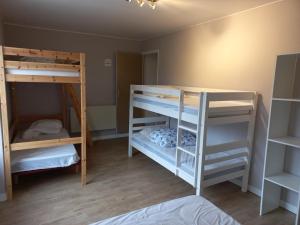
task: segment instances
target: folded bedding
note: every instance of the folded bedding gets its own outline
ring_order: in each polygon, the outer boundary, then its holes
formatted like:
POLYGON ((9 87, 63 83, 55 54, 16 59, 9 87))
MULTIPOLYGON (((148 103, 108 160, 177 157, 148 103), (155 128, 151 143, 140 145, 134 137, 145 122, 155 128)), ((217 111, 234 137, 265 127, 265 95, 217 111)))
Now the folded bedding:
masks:
POLYGON ((92 225, 240 225, 237 221, 217 207, 210 202, 204 198, 199 196, 187 196, 187 197, 176 199, 141 209, 95 223, 92 225))
MULTIPOLYGON (((152 142, 164 148, 172 148, 176 147, 177 141, 177 129, 175 128, 170 128, 163 127, 159 128, 146 128, 141 131, 141 135, 142 134, 146 137, 152 142)), ((187 131, 183 131, 181 136, 180 145, 184 147, 189 146, 195 146, 196 140, 196 139, 195 135, 187 131)))

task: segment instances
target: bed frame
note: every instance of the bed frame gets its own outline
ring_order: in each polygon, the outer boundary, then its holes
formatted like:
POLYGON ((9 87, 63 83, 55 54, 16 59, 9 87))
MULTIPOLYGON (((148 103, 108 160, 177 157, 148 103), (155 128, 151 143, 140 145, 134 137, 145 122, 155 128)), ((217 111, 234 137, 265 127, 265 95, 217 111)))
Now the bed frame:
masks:
POLYGON ((29 149, 33 149, 58 146, 69 144, 81 144, 81 181, 82 185, 86 185, 86 141, 90 142, 90 138, 86 123, 86 91, 85 68, 85 53, 74 53, 55 51, 42 50, 19 48, 0 46, 0 80, 1 116, 3 133, 4 153, 5 175, 5 181, 8 201, 12 199, 12 185, 11 162, 11 151, 25 151, 29 149), (55 83, 62 84, 62 97, 63 111, 62 115, 36 115, 23 117, 17 113, 16 94, 15 90, 17 82, 42 83, 55 83), (66 124, 66 112, 67 108, 66 95, 69 94, 81 124, 81 135, 78 137, 74 137, 35 141, 20 142, 14 143, 13 140, 14 135, 21 123, 25 122, 29 123, 37 119, 54 118, 62 120, 66 124), (34 72, 46 70, 49 74, 20 74, 14 74, 8 73, 11 69, 18 71, 32 71, 34 72), (8 100, 11 96, 12 104, 12 122, 9 121, 9 113, 8 100), (78 84, 80 87, 80 101, 74 91, 73 84, 78 84), (72 72, 78 74, 77 76, 56 76, 61 72, 72 72), (10 86, 11 92, 10 97, 7 92, 10 86), (50 60, 50 62, 41 62, 41 60, 50 60), (52 71, 55 75, 51 75, 52 71))
POLYGON ((131 85, 130 97, 129 136, 129 143, 128 156, 132 157, 133 147, 143 153, 192 185, 197 191, 197 195, 201 195, 203 188, 226 181, 242 177, 242 191, 247 191, 253 141, 257 102, 257 96, 256 92, 221 90, 168 86, 131 85), (178 120, 177 129, 177 142, 175 163, 171 163, 152 151, 144 145, 134 141, 134 134, 144 128, 163 125, 167 127, 170 126, 169 118, 174 118, 178 120), (248 130, 247 136, 242 139, 223 143, 215 145, 207 145, 207 130, 209 126, 214 126, 230 124, 236 124, 239 123, 247 123, 248 130), (183 129, 196 134, 196 146, 194 152, 181 146, 178 141, 183 129), (181 160, 181 152, 193 156, 195 161, 193 174, 189 173, 182 169, 181 160), (238 158, 243 157, 244 163, 239 162, 232 165, 220 167, 212 170, 207 174, 203 167, 205 166, 238 158), (225 156, 214 159, 207 159, 206 156, 216 153, 225 152, 241 148, 245 149, 245 152, 225 156), (159 116, 136 118, 134 116, 134 108, 137 108, 156 113, 159 116), (189 106, 185 103, 185 97, 190 97, 193 96, 197 99, 196 113, 192 113, 188 110, 189 106), (225 115, 220 114, 220 110, 225 112, 231 110, 231 114, 225 115), (242 103, 232 105, 232 101, 242 103), (164 104, 170 105, 173 107, 164 107, 164 104), (170 97, 173 101, 169 101, 170 97))

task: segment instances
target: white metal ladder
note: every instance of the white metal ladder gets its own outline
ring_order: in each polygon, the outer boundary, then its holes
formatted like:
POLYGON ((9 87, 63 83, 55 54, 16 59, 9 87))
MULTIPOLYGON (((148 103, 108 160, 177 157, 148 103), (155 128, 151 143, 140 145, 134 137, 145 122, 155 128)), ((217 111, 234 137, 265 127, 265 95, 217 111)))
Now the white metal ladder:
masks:
POLYGON ((206 130, 204 125, 201 121, 203 116, 206 116, 206 107, 207 109, 206 94, 205 96, 201 93, 199 97, 199 105, 197 119, 198 117, 198 122, 195 127, 191 127, 184 125, 182 119, 182 115, 184 111, 184 101, 185 91, 182 90, 180 94, 178 108, 178 121, 177 132, 176 155, 176 176, 182 170, 181 165, 181 153, 183 152, 190 155, 194 158, 194 187, 198 187, 199 183, 198 179, 202 180, 202 177, 197 177, 202 173, 198 171, 199 165, 199 160, 201 157, 201 170, 203 170, 202 159, 204 155, 202 151, 203 147, 206 142, 206 130), (182 130, 188 131, 196 135, 196 143, 194 152, 182 146, 181 145, 182 130))

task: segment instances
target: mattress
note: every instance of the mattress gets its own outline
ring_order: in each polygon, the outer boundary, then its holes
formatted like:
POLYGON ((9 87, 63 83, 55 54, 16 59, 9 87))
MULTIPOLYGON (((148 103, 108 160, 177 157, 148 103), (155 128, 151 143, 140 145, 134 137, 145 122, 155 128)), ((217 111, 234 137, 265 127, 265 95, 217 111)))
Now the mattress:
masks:
MULTIPOLYGON (((163 148, 156 144, 155 144, 149 140, 146 136, 140 133, 134 133, 131 141, 136 142, 151 151, 158 155, 162 158, 166 160, 175 166, 176 149, 174 148, 163 148)), ((246 163, 246 161, 244 157, 240 157, 233 159, 224 161, 207 165, 204 166, 204 171, 208 172, 209 171, 226 166, 233 165, 239 163, 246 163)), ((194 170, 194 157, 186 153, 182 152, 181 161, 183 169, 187 172, 192 175, 194 170)), ((229 151, 211 154, 206 155, 205 158, 207 160, 215 159, 221 157, 228 156, 246 151, 243 149, 235 149, 229 151)), ((194 147, 186 147, 187 150, 194 152, 194 147)))
MULTIPOLYGON (((67 167, 77 163, 80 159, 74 146, 75 145, 65 145, 61 146, 44 148, 24 150, 25 151, 15 151, 11 152, 11 167, 13 173, 20 172, 37 170, 44 169, 58 168, 67 167)), ((62 131, 58 134, 44 135, 34 140, 47 140, 57 138, 64 138, 69 136, 66 130, 62 129, 62 131)), ((17 135, 15 142, 19 142, 22 141, 21 135, 17 135)))
POLYGON ((14 69, 8 68, 10 69, 6 69, 6 74, 15 75, 21 75, 38 76, 50 76, 67 77, 79 77, 81 73, 77 72, 69 71, 45 70, 36 70, 18 69, 14 69))
POLYGON ((93 225, 240 225, 237 221, 207 200, 202 197, 198 196, 187 196, 187 197, 176 199, 141 209, 137 210, 92 224, 93 225))

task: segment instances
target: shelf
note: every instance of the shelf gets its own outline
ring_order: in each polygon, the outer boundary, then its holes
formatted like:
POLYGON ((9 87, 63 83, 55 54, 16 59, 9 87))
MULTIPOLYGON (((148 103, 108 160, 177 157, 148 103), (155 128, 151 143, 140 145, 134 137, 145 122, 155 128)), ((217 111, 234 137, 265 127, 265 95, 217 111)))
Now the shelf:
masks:
POLYGON ((285 145, 297 148, 300 148, 300 138, 298 137, 290 137, 286 136, 288 137, 271 138, 269 138, 269 141, 272 142, 285 145))
POLYGON ((279 173, 281 174, 272 175, 274 176, 265 177, 265 181, 266 180, 273 183, 285 188, 286 188, 292 191, 299 193, 300 191, 300 177, 287 173, 279 173))
POLYGON ((272 100, 274 101, 278 101, 291 102, 300 102, 300 99, 294 98, 274 98, 273 96, 272 100))

